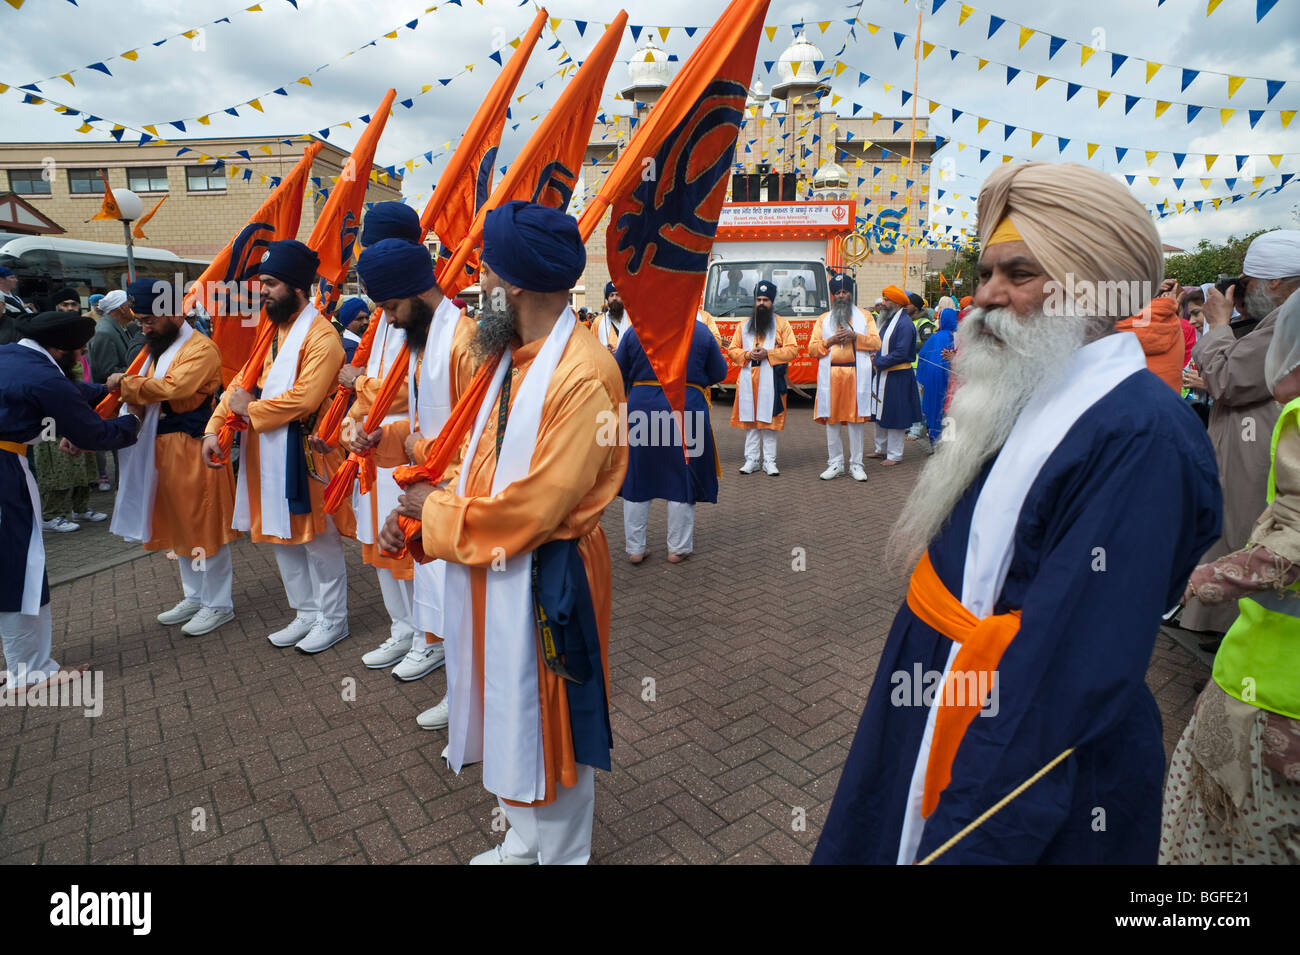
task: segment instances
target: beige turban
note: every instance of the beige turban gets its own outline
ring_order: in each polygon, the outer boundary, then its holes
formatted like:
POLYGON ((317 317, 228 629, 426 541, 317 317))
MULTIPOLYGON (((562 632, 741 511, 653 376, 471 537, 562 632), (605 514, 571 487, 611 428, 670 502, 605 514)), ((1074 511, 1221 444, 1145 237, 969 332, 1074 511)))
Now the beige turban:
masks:
POLYGON ((977 197, 981 246, 986 248, 994 231, 1006 216, 1049 276, 1064 287, 1063 294, 1089 313, 1120 319, 1138 313, 1157 293, 1164 276, 1163 246, 1151 217, 1126 187, 1107 174, 1079 164, 1033 162, 1001 165, 987 177, 977 197))

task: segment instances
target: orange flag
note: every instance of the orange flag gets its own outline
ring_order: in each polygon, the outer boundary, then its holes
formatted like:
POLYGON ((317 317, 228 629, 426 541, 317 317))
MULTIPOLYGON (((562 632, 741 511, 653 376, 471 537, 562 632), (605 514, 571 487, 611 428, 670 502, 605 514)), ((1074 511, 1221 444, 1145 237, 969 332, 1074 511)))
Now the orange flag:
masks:
POLYGON ((468 233, 454 254, 439 271, 438 282, 445 295, 454 296, 473 282, 475 271, 469 265, 482 241, 483 224, 487 212, 506 202, 519 199, 528 200, 563 210, 567 208, 576 184, 605 81, 618 47, 627 18, 626 11, 620 11, 502 178, 486 203, 480 208, 468 233))
MULTIPOLYGON (((422 242, 431 230, 436 234, 441 244, 440 258, 449 257, 465 236, 478 210, 487 198, 493 176, 495 161, 506 116, 515 88, 547 18, 546 9, 542 8, 493 85, 440 176, 439 181, 421 216, 422 242)), ((332 446, 338 444, 340 428, 349 400, 349 392, 341 387, 318 426, 317 436, 332 446)), ((379 311, 373 318, 355 352, 351 365, 365 368, 382 315, 379 311)), ((337 472, 339 481, 351 480, 353 467, 346 466, 337 472)), ((469 265, 477 271, 477 257, 469 265)), ((388 413, 385 405, 379 421, 388 413)), ((393 367, 404 366, 404 362, 395 362, 393 367)))
POLYGON ((610 172, 597 195, 584 211, 579 226, 592 229, 609 206, 612 210, 606 238, 608 269, 672 409, 684 410, 686 369, 697 308, 731 170, 768 0, 733 0, 666 90, 610 172))
POLYGON ((147 238, 141 229, 155 214, 166 199, 168 195, 164 195, 144 216, 139 219, 133 229, 133 236, 136 238, 145 239, 147 238))
POLYGON ((109 186, 106 173, 101 169, 101 177, 105 185, 105 190, 101 209, 88 221, 101 220, 120 220, 122 216, 121 211, 109 186))
POLYGON ((185 296, 182 307, 185 314, 198 304, 212 317, 213 340, 221 352, 223 387, 229 385, 248 358, 257 334, 257 326, 242 319, 239 297, 246 286, 238 285, 252 280, 266 246, 272 241, 296 238, 300 222, 304 189, 315 158, 323 147, 322 142, 312 142, 289 174, 283 178, 247 223, 212 261, 185 296))
POLYGON ((356 144, 317 219, 307 243, 320 257, 318 293, 315 306, 326 316, 332 315, 341 289, 351 265, 377 143, 385 127, 395 95, 395 90, 389 89, 356 144))

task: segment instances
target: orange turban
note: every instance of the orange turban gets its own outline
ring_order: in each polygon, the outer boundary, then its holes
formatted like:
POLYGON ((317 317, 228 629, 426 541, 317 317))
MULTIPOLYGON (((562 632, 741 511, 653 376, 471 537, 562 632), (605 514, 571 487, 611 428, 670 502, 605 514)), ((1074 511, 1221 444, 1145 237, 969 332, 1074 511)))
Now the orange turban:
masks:
POLYGON ((884 298, 896 304, 904 306, 909 305, 909 299, 904 291, 893 285, 889 285, 883 289, 882 294, 884 298))

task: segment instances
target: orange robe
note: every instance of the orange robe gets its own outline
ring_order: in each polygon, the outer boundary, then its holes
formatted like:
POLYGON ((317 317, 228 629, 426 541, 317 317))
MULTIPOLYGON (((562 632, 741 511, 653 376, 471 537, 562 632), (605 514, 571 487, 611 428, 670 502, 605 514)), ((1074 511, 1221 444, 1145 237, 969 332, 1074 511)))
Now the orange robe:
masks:
POLYGON ((698 313, 698 318, 704 322, 717 341, 720 349, 726 354, 726 343, 714 317, 709 313, 701 309, 698 313))
MULTIPOLYGON (((769 352, 768 361, 773 367, 793 361, 799 354, 799 345, 789 321, 782 316, 776 315, 776 347, 769 352)), ((731 426, 747 430, 756 428, 762 430, 784 430, 785 411, 773 416, 771 423, 759 421, 741 422, 739 416, 739 398, 737 393, 729 422, 731 426)), ((747 320, 737 323, 727 354, 733 364, 744 367, 748 366, 742 335, 747 320)), ((760 367, 750 366, 753 391, 756 402, 759 391, 760 367)), ((786 398, 782 399, 783 410, 786 398)))
MULTIPOLYGON (((596 439, 604 413, 615 414, 625 396, 620 370, 606 349, 587 330, 575 327, 547 389, 529 474, 491 497, 491 488, 496 468, 496 413, 490 414, 472 460, 452 469, 446 487, 433 490, 422 511, 422 542, 426 555, 470 566, 475 672, 484 675, 484 606, 488 568, 503 553, 507 559, 557 539, 577 539, 594 605, 598 627, 607 699, 609 692, 609 635, 611 604, 611 571, 608 545, 599 521, 604 509, 619 493, 627 468, 627 447, 616 443, 603 447, 596 439), (465 498, 455 494, 460 467, 469 466, 465 498)), ((557 783, 570 787, 578 783, 564 681, 545 666, 539 649, 537 656, 539 698, 547 796, 533 806, 553 802, 557 783)), ((545 339, 539 339, 513 350, 511 405, 545 339)))
MULTIPOLYGON (((250 517, 250 538, 257 543, 304 544, 325 531, 327 515, 323 503, 324 484, 312 479, 310 483, 311 514, 290 514, 291 537, 286 539, 264 535, 261 531, 259 449, 258 433, 287 425, 293 421, 306 422, 326 410, 328 402, 337 386, 337 375, 345 360, 345 354, 338 333, 327 318, 317 314, 303 340, 294 387, 274 399, 252 401, 248 406, 249 429, 243 432, 241 451, 245 478, 248 482, 250 517)), ((347 455, 339 448, 326 455, 311 453, 316 472, 327 479, 347 455)), ((355 520, 349 501, 345 503, 334 516, 335 525, 342 535, 352 537, 355 533, 355 520)), ((208 435, 216 434, 227 416, 229 392, 225 392, 205 430, 208 435)), ((257 381, 258 388, 262 388, 275 357, 269 350, 257 381)), ((276 328, 277 349, 288 335, 292 322, 287 321, 276 328)))
POLYGON ((825 313, 814 323, 808 346, 808 355, 818 361, 830 351, 830 417, 815 417, 820 424, 860 423, 868 421, 868 417, 857 415, 856 367, 851 364, 855 362, 855 351, 878 352, 881 342, 874 318, 870 313, 864 312, 868 334, 855 336, 854 346, 836 345, 828 349, 824 342, 822 332, 825 313))
MULTIPOLYGON (((180 431, 155 437, 155 465, 158 481, 152 516, 152 537, 143 545, 146 550, 174 550, 183 558, 193 557, 197 547, 206 555, 213 555, 227 543, 240 537, 231 526, 234 507, 235 485, 233 471, 229 463, 219 470, 206 467, 201 456, 201 440, 180 431)), ((152 377, 154 361, 148 360, 142 374, 122 377, 120 394, 126 404, 148 405, 166 401, 174 413, 186 413, 202 406, 221 388, 221 353, 215 344, 203 335, 195 332, 176 354, 162 379, 152 377)))

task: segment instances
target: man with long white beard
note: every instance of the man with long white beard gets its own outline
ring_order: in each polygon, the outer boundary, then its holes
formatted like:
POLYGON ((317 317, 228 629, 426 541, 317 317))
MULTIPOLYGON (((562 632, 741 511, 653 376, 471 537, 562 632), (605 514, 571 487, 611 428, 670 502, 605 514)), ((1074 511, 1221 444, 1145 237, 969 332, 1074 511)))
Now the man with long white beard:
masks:
POLYGON ((332 458, 310 451, 306 444, 322 406, 334 391, 345 354, 336 331, 308 298, 320 263, 315 252, 296 239, 270 242, 258 268, 267 318, 277 327, 257 380, 256 395, 233 383, 224 393, 205 430, 202 458, 211 469, 223 467, 217 435, 229 412, 248 420, 243 436, 232 527, 247 531, 252 541, 272 544, 289 605, 296 616, 287 626, 270 634, 267 639, 276 647, 294 647, 305 653, 319 653, 348 636, 347 572, 340 534, 354 535, 352 511, 346 503, 333 517, 324 511, 323 493, 332 458))
POLYGON ((917 335, 910 310, 914 308, 907 293, 892 284, 883 290, 884 309, 879 318, 880 336, 879 351, 871 356, 874 378, 871 387, 871 415, 874 419, 875 447, 869 458, 884 459, 881 466, 895 466, 901 462, 905 435, 913 423, 923 419, 913 364, 918 354, 917 335))
POLYGON ((844 449, 840 433, 841 422, 849 433, 850 443, 849 471, 855 481, 865 482, 868 478, 863 466, 865 423, 871 413, 870 389, 872 378, 870 353, 880 349, 880 338, 873 318, 865 315, 853 304, 854 279, 840 273, 831 279, 832 307, 814 324, 808 346, 809 356, 818 360, 817 394, 814 412, 815 420, 827 427, 828 467, 820 476, 822 480, 830 480, 845 473, 844 449))
POLYGON ((613 281, 605 283, 606 310, 597 321, 595 331, 598 340, 614 355, 622 334, 631 325, 626 316, 624 305, 613 281))
MULTIPOLYGON (((610 557, 600 518, 622 484, 627 465, 627 446, 600 440, 610 416, 616 418, 625 393, 616 361, 577 320, 567 300, 587 261, 575 219, 549 207, 514 200, 486 214, 480 280, 485 302, 474 348, 492 365, 475 414, 462 420, 467 442, 460 465, 449 469, 444 486, 413 483, 402 497, 401 514, 423 521, 419 540, 425 557, 447 560, 444 616, 453 629, 446 634, 450 714, 448 762, 458 773, 467 762, 481 761, 483 786, 497 797, 510 827, 502 844, 476 857, 471 864, 585 864, 590 857, 594 799, 594 768, 609 769, 612 740, 608 711, 608 648, 611 599, 610 557)), ((385 525, 380 542, 393 553, 407 542, 394 513, 385 525)))
POLYGON ((1155 863, 1157 854, 1164 761, 1159 711, 1144 679, 1163 611, 1177 602, 1197 557, 1218 532, 1220 500, 1212 451, 1197 417, 1149 370, 1136 337, 1112 332, 1125 315, 1094 293, 1098 282, 1120 281, 1154 296, 1164 274, 1160 239, 1145 209, 1112 177, 1076 164, 1028 163, 1002 166, 986 180, 978 201, 982 251, 975 307, 959 327, 954 372, 960 379, 941 438, 894 530, 888 555, 913 570, 905 603, 896 616, 813 862, 823 863, 1155 863))
MULTIPOLYGON (((475 364, 470 347, 477 325, 442 292, 436 282, 431 258, 423 245, 392 237, 367 248, 357 261, 357 272, 369 295, 383 310, 384 319, 394 327, 390 333, 403 336, 408 349, 405 409, 376 432, 365 434, 360 427, 365 419, 355 409, 349 413, 356 425, 350 449, 361 453, 373 448, 377 469, 391 480, 392 468, 425 458, 430 441, 437 436, 473 376, 475 364)), ((444 664, 447 625, 442 612, 446 563, 439 560, 414 565, 408 600, 417 633, 406 639, 406 656, 393 671, 396 679, 413 680, 444 664)), ((449 701, 445 695, 440 702, 420 713, 416 721, 424 729, 444 729, 448 724, 449 701)), ((401 637, 397 635, 362 660, 372 668, 394 640, 401 649, 401 637)), ((401 489, 379 515, 383 521, 396 506, 401 489)), ((373 549, 377 557, 385 557, 377 543, 373 549)), ((361 405, 363 388, 357 388, 361 405)))
POLYGON ((740 365, 730 425, 746 431, 744 450, 745 462, 738 470, 743 474, 751 474, 759 469, 761 455, 763 472, 774 477, 780 473, 776 464, 777 436, 784 428, 786 413, 785 365, 799 356, 799 347, 789 320, 775 313, 773 307, 778 290, 771 281, 761 281, 755 286, 753 314, 748 320, 738 323, 727 351, 732 364, 740 365))

